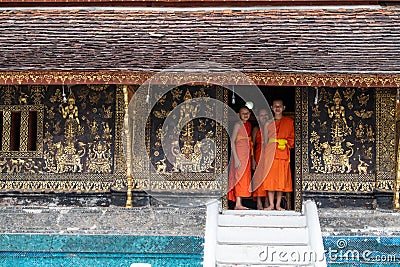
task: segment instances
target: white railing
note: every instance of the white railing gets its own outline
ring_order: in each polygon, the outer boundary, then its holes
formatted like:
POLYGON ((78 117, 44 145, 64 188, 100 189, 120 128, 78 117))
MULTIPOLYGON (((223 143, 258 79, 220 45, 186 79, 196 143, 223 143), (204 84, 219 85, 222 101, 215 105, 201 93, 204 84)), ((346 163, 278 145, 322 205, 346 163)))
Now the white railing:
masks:
POLYGON ((205 234, 204 251, 204 256, 203 267, 215 267, 216 253, 215 255, 216 250, 217 238, 218 216, 219 212, 218 210, 219 204, 219 200, 212 200, 207 203, 206 224, 205 234))
POLYGON ((327 267, 325 256, 325 250, 323 244, 322 235, 319 220, 317 208, 315 202, 310 200, 307 200, 303 203, 304 207, 304 211, 306 218, 307 226, 309 234, 308 233, 309 239, 309 244, 316 257, 314 264, 315 267, 327 267))

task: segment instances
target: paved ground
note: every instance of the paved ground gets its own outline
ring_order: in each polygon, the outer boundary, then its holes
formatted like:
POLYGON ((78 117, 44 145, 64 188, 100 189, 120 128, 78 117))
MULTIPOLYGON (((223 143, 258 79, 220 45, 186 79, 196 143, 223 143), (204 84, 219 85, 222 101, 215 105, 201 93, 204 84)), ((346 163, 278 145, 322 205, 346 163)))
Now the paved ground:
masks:
POLYGON ((354 208, 348 208, 344 209, 336 208, 324 208, 319 210, 319 216, 321 228, 323 235, 336 235, 369 236, 400 236, 400 211, 386 210, 370 210, 354 208))
MULTIPOLYGON (((151 206, 130 208, 132 209, 117 207, 56 207, 34 206, 0 206, 0 233, 48 233, 71 234, 103 234, 144 235, 165 235, 184 236, 188 235, 203 236, 205 227, 206 211, 204 207, 192 208, 150 207, 151 206)), ((340 209, 336 208, 324 208, 319 210, 321 228, 323 235, 328 236, 340 235, 369 236, 400 236, 400 212, 389 210, 369 210, 353 208, 340 209)))
POLYGON ((70 234, 103 234, 144 235, 163 235, 184 236, 188 235, 199 236, 204 236, 206 208, 174 208, 152 207, 130 208, 132 209, 117 207, 91 207, 87 208, 65 207, 7 206, 9 207, 0 207, 0 233, 47 233, 70 234))

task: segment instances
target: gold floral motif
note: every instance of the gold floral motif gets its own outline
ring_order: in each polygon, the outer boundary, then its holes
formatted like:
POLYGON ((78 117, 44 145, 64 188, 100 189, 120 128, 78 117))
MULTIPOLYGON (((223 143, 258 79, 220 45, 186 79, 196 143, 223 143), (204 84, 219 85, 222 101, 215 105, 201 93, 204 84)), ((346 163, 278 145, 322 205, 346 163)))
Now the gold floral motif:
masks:
POLYGON ((361 118, 366 119, 371 117, 373 113, 373 111, 367 111, 364 109, 363 109, 359 111, 357 110, 354 111, 354 112, 357 116, 361 118))

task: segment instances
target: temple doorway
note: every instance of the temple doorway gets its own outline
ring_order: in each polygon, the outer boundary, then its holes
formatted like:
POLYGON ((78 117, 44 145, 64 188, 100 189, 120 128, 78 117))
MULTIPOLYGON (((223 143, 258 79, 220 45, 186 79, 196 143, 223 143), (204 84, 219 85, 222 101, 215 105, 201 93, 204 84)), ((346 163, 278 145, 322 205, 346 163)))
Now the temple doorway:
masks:
MULTIPOLYGON (((300 99, 296 99, 296 87, 286 87, 264 86, 259 86, 259 87, 270 107, 274 99, 280 99, 284 102, 285 108, 283 115, 291 118, 295 120, 295 137, 300 139, 301 133, 296 127, 296 103, 300 103, 300 99)), ((300 175, 296 175, 296 169, 300 166, 298 161, 296 168, 296 152, 300 151, 300 147, 291 149, 290 162, 291 172, 292 176, 293 192, 283 194, 282 207, 291 210, 300 210, 301 206, 302 196, 301 179, 300 175)), ((237 112, 240 108, 246 104, 239 96, 235 96, 235 104, 232 103, 232 92, 229 92, 229 106, 237 112)), ((257 209, 257 204, 255 198, 253 197, 243 200, 246 206, 252 209, 257 209)), ((263 107, 254 107, 251 116, 250 121, 253 127, 258 125, 256 117, 258 110, 263 107)), ((238 118, 229 118, 230 125, 238 118)), ((232 208, 235 203, 228 202, 228 207, 232 208)), ((300 143, 296 141, 296 145, 300 143)))

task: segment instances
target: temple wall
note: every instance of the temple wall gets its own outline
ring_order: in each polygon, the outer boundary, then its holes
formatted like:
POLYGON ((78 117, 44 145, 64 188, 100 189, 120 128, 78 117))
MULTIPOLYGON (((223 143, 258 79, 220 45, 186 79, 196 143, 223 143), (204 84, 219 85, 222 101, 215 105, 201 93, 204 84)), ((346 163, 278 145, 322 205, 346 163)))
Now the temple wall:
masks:
POLYGON ((0 86, 1 138, 0 167, 0 191, 43 192, 107 192, 112 189, 120 190, 124 188, 126 169, 124 161, 121 140, 121 131, 123 116, 123 95, 121 86, 109 85, 83 85, 65 86, 25 85, 15 86, 0 86))
MULTIPOLYGON (((127 173, 122 141, 122 133, 124 110, 123 85, 80 85, 69 86, 53 85, 0 85, 0 130, 1 134, 0 181, 0 192, 61 192, 98 193, 114 191, 125 193, 127 173)), ((292 87, 295 91, 295 111, 296 149, 294 154, 295 170, 295 207, 301 207, 301 197, 331 194, 366 196, 370 197, 377 192, 385 193, 385 198, 392 200, 397 168, 396 159, 396 88, 322 87, 292 87)), ((143 101, 139 103, 139 110, 152 115, 152 120, 134 121, 134 127, 145 127, 148 134, 136 138, 144 138, 146 145, 144 153, 133 145, 132 171, 137 195, 141 190, 152 191, 217 191, 226 186, 221 178, 228 160, 228 136, 221 125, 215 124, 212 120, 198 119, 188 129, 191 134, 180 140, 181 152, 186 157, 173 162, 165 160, 165 151, 159 147, 160 137, 160 126, 168 113, 189 98, 207 96, 228 103, 228 92, 212 87, 184 86, 166 94, 164 100, 149 111, 143 101), (207 136, 215 146, 215 161, 205 164, 206 155, 199 154, 186 163, 194 150, 200 148, 197 141, 207 136), (143 164, 143 157, 148 157, 154 168, 143 164), (196 169, 195 175, 190 174, 190 167, 196 169), (198 165, 189 164, 197 159, 198 165)), ((226 110, 221 110, 209 117, 217 116, 226 124, 226 110)), ((136 86, 128 86, 129 100, 134 94, 136 86)), ((183 115, 196 106, 184 106, 183 115)))

